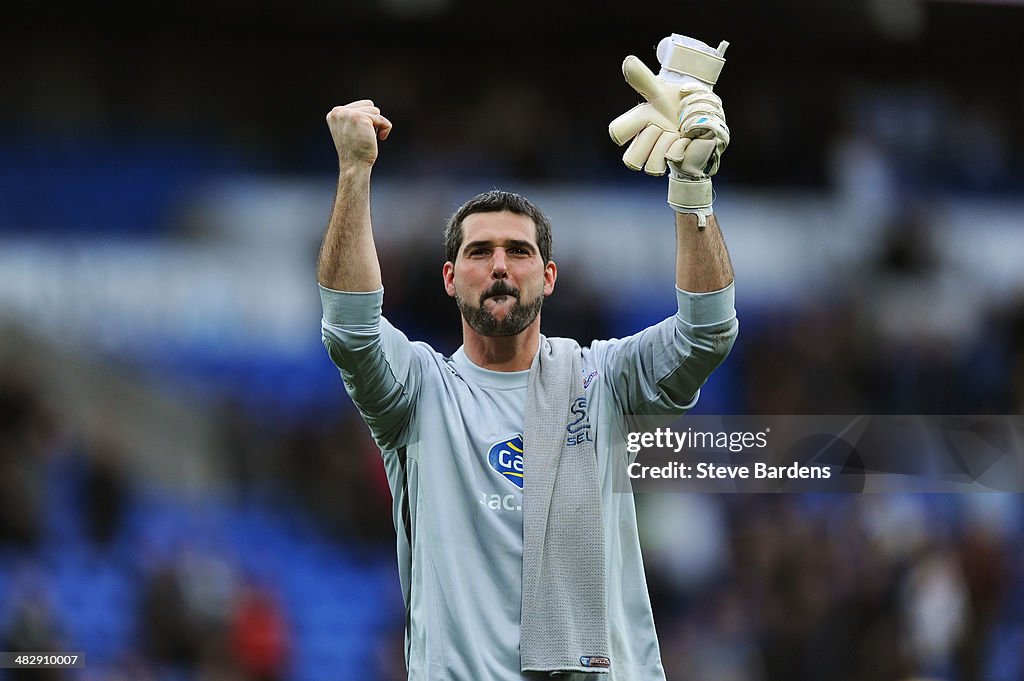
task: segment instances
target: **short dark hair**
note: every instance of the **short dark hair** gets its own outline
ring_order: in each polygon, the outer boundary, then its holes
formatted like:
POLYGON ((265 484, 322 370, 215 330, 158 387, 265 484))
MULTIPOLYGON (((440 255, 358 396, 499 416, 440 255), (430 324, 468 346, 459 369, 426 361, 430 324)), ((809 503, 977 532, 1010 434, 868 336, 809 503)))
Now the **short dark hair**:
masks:
POLYGON ((500 190, 490 190, 473 197, 464 203, 449 219, 444 233, 445 255, 447 261, 455 263, 464 238, 463 222, 470 215, 476 213, 508 211, 531 218, 535 225, 537 244, 545 266, 551 260, 552 246, 552 232, 550 220, 538 207, 522 195, 500 190))

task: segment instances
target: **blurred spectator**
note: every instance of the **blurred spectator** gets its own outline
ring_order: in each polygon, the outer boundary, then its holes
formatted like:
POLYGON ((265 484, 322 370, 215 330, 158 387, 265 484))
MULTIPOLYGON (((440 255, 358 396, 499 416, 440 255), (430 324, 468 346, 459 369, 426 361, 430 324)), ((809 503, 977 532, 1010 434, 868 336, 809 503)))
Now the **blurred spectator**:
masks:
POLYGON ((897 182, 893 159, 878 139, 857 120, 848 104, 843 106, 845 116, 837 129, 829 150, 831 183, 838 203, 858 218, 857 231, 867 237, 873 237, 877 235, 885 223, 892 219, 898 207, 900 187, 897 182))
POLYGON ((283 681, 289 655, 289 636, 283 613, 276 599, 264 589, 254 584, 247 584, 241 591, 237 598, 229 629, 230 648, 234 662, 248 681, 283 681))
POLYGON ((299 423, 287 433, 281 451, 282 467, 290 472, 296 492, 315 510, 319 512, 339 538, 357 539, 357 545, 377 546, 385 542, 390 543, 394 535, 391 512, 391 494, 384 471, 379 451, 362 421, 353 410, 349 409, 333 421, 299 423))
POLYGON ((376 674, 379 681, 407 681, 407 674, 405 656, 405 636, 404 621, 398 621, 387 631, 381 636, 375 654, 375 660, 376 674))
POLYGON ((233 566, 225 559, 208 550, 202 551, 186 545, 179 556, 175 568, 185 599, 188 611, 196 626, 209 639, 221 638, 230 620, 235 592, 237 587, 237 577, 233 566))
POLYGON ((1018 301, 1010 314, 1008 340, 1009 347, 1008 354, 1009 391, 1010 393, 1006 413, 1024 414, 1024 299, 1018 301))
POLYGON ((84 455, 85 473, 83 483, 85 524, 88 537, 97 546, 108 547, 113 541, 121 528, 128 500, 128 489, 123 468, 123 457, 114 444, 104 444, 89 449, 84 455))
MULTIPOLYGON (((970 607, 964 575, 955 555, 947 547, 936 545, 926 549, 913 561, 904 583, 904 600, 908 643, 921 671, 941 677, 949 675, 952 667, 953 654, 965 639, 970 619, 970 607)), ((974 681, 981 677, 960 677, 974 681)))
POLYGON ((779 313, 751 332, 754 338, 744 342, 744 347, 752 348, 738 362, 744 370, 745 392, 751 414, 833 414, 878 413, 872 399, 878 389, 879 369, 867 348, 874 348, 876 331, 859 301, 839 291, 827 299, 811 299, 798 308, 779 313))
POLYGON ((670 630, 662 646, 666 676, 674 681, 766 681, 766 677, 761 654, 750 620, 749 611, 736 591, 729 589, 716 589, 706 594, 692 615, 680 621, 679 630, 670 630))
POLYGON ((151 575, 142 590, 141 610, 139 616, 142 632, 141 640, 145 654, 158 664, 168 664, 180 667, 194 668, 200 662, 203 643, 202 632, 198 631, 188 605, 179 575, 172 565, 162 567, 151 575))
MULTIPOLYGON (((0 649, 6 652, 23 653, 58 652, 65 650, 59 628, 55 621, 47 597, 35 587, 17 600, 11 617, 0 639, 0 649)), ((67 678, 66 672, 58 669, 11 669, 7 671, 9 681, 58 681, 67 678)))
POLYGON ((201 552, 186 546, 181 550, 176 561, 159 567, 150 577, 143 591, 140 618, 145 652, 155 661, 193 670, 202 665, 213 669, 224 665, 228 655, 226 638, 235 586, 234 572, 225 561, 211 554, 201 552))
POLYGON ((37 393, 30 384, 0 368, 0 544, 9 542, 25 548, 32 548, 39 539, 42 508, 42 492, 45 458, 51 433, 51 419, 40 403, 37 393))
POLYGON ((641 494, 636 499, 640 529, 644 537, 645 565, 656 616, 678 616, 707 588, 713 585, 720 579, 728 557, 728 541, 729 531, 725 510, 713 495, 641 494))
MULTIPOLYGON (((988 677, 987 659, 991 654, 990 646, 1000 618, 1004 611, 1012 577, 1006 548, 1013 540, 1012 530, 990 514, 982 517, 976 516, 966 524, 960 542, 955 569, 962 573, 964 596, 966 601, 964 609, 968 617, 963 624, 964 631, 956 651, 956 676, 959 681, 982 681, 988 677)), ((1007 506, 1005 512, 1013 513, 1014 509, 1007 506)))

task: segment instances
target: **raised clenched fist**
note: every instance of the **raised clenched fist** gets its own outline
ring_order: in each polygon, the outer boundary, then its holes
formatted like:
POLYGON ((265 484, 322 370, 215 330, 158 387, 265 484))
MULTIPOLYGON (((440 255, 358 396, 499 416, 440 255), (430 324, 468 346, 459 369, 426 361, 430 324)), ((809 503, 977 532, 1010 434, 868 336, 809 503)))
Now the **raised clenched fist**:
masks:
POLYGON ((391 122, 380 114, 379 108, 375 106, 371 100, 360 100, 343 106, 336 107, 328 113, 326 119, 342 166, 359 163, 372 165, 376 160, 378 153, 377 141, 387 139, 392 127, 391 122))

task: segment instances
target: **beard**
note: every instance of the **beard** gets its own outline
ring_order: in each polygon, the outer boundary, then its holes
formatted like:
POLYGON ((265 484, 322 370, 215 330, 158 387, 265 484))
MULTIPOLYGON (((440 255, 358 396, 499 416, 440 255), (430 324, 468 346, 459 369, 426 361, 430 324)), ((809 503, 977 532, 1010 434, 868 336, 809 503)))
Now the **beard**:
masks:
POLYGON ((544 296, 539 294, 536 299, 525 304, 520 303, 520 291, 499 280, 493 286, 480 296, 479 304, 475 306, 456 294, 456 300, 463 317, 476 332, 483 336, 496 337, 514 336, 520 333, 536 319, 542 307, 544 296), (483 306, 488 298, 501 295, 510 296, 516 300, 504 319, 499 320, 483 306))

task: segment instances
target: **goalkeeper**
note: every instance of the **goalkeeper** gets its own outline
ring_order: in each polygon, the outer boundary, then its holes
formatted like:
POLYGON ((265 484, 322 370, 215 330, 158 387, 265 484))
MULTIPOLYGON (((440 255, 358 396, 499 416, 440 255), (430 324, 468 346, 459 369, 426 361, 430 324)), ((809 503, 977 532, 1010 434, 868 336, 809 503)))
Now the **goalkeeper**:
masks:
POLYGON ((609 131, 616 144, 630 143, 623 158, 628 167, 655 175, 669 173, 668 201, 675 212, 677 314, 628 338, 594 342, 589 348, 541 334, 540 313, 544 298, 554 293, 558 270, 551 257, 551 225, 542 212, 522 196, 494 190, 472 198, 454 213, 445 230, 444 288, 462 312, 463 346, 447 358, 422 342, 411 342, 382 316, 383 287, 370 224, 370 172, 392 125, 369 99, 334 108, 326 117, 341 164, 337 192, 319 259, 324 344, 380 448, 393 495, 400 579, 406 610, 405 654, 409 681, 520 681, 558 676, 570 680, 664 681, 664 674, 644 575, 632 497, 612 491, 632 457, 622 444, 622 434, 645 418, 678 416, 696 404, 702 384, 727 355, 736 337, 732 266, 713 210, 711 181, 730 138, 720 99, 711 91, 724 62, 725 42, 717 49, 676 34, 659 43, 657 77, 634 56, 623 63, 623 75, 644 101, 612 122, 609 131))

